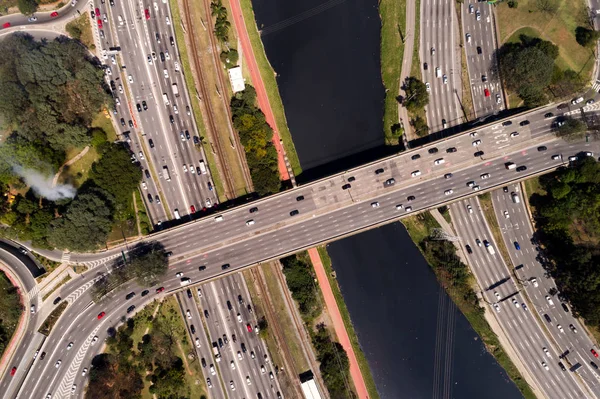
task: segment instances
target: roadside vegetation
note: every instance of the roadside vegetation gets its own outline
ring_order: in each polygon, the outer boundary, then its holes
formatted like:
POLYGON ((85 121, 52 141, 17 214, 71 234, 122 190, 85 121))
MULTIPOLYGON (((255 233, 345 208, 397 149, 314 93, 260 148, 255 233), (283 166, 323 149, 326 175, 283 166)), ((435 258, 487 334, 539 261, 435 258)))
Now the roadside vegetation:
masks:
POLYGON ((123 258, 118 258, 112 266, 112 273, 105 274, 102 278, 95 282, 91 289, 91 296, 94 301, 98 302, 108 293, 128 281, 135 279, 138 284, 143 287, 149 287, 158 283, 160 278, 165 274, 168 268, 168 258, 161 243, 155 242, 137 244, 131 249, 127 255, 129 259, 124 263, 123 258))
MULTIPOLYGON (((500 34, 499 43, 504 46, 511 43, 520 43, 523 35, 530 39, 537 39, 551 43, 557 47, 556 54, 547 65, 540 65, 538 54, 531 59, 530 70, 537 72, 538 66, 544 74, 540 77, 548 83, 547 69, 553 71, 548 85, 542 85, 524 81, 522 90, 511 88, 506 79, 511 77, 501 69, 501 76, 511 95, 518 95, 522 101, 511 100, 515 104, 523 101, 529 107, 544 100, 549 101, 567 96, 581 89, 583 84, 589 80, 593 68, 594 58, 591 29, 587 3, 582 0, 515 0, 507 2, 499 2, 496 8, 496 18, 500 34), (559 86, 557 90, 552 86, 559 86)), ((499 60, 502 66, 502 54, 499 60)))
POLYGON ((206 391, 203 378, 197 366, 189 366, 185 358, 191 351, 186 332, 174 297, 171 297, 159 305, 159 309, 155 317, 149 312, 155 306, 148 306, 133 318, 129 319, 106 340, 107 348, 105 353, 97 355, 92 361, 90 372, 90 381, 86 396, 91 399, 125 399, 146 397, 167 398, 205 398, 206 391))
MULTIPOLYGON (((91 27, 90 22, 88 15, 84 14, 66 24, 66 30, 69 35, 74 39, 79 41, 89 49, 91 50, 95 50, 95 46, 91 27)), ((34 1, 32 0, 25 0, 28 1, 34 1)))
POLYGON ((49 336, 54 326, 68 305, 67 301, 62 301, 50 314, 43 323, 38 330, 38 332, 44 335, 49 336))
POLYGON ((332 398, 350 398, 354 393, 348 391, 346 383, 349 373, 349 362, 346 352, 340 344, 332 339, 330 332, 322 322, 313 323, 323 312, 320 290, 315 282, 315 277, 306 252, 281 259, 286 282, 293 298, 297 303, 302 317, 308 328, 317 358, 320 363, 320 371, 326 386, 332 398))
POLYGON ((381 27, 381 50, 380 54, 381 64, 381 71, 383 83, 386 89, 383 124, 385 138, 387 145, 395 145, 399 143, 399 138, 404 132, 399 122, 397 97, 400 86, 400 77, 404 48, 403 37, 406 20, 406 6, 405 2, 390 0, 381 0, 379 3, 379 11, 382 24, 381 27))
POLYGON ((534 216, 542 251, 539 257, 547 271, 554 277, 562 299, 570 302, 574 313, 583 317, 589 325, 600 328, 600 292, 596 282, 600 281, 600 270, 597 266, 600 260, 600 164, 591 157, 584 157, 575 167, 565 168, 539 178, 541 188, 546 191, 546 195, 532 194, 529 201, 535 206, 534 216))
POLYGON ((141 171, 130 159, 129 150, 119 144, 110 143, 104 130, 94 126, 101 111, 113 106, 103 79, 103 71, 98 68, 83 47, 74 40, 63 38, 47 42, 37 42, 27 35, 12 35, 0 43, 0 50, 14 55, 0 61, 0 113, 10 133, 0 148, 0 189, 4 195, 0 197, 0 220, 4 226, 0 234, 23 241, 31 240, 35 247, 69 249, 75 251, 93 250, 105 244, 114 228, 120 229, 135 224, 132 193, 141 181, 141 171), (74 154, 79 154, 87 145, 98 158, 86 160, 88 169, 69 175, 60 184, 52 174, 74 154))
POLYGON ((23 306, 21 305, 17 287, 13 286, 6 274, 0 271, 0 358, 1 358, 16 329, 20 317, 23 311, 23 306))
POLYGON ((564 123, 557 127, 554 131, 556 136, 562 138, 567 141, 572 141, 584 138, 587 133, 588 128, 585 122, 581 120, 568 117, 563 120, 564 123))
POLYGON ((449 241, 431 239, 429 235, 432 229, 440 227, 432 216, 428 212, 404 219, 402 221, 411 237, 436 275, 437 279, 480 337, 489 353, 493 355, 526 399, 534 399, 535 395, 516 367, 512 362, 502 347, 497 337, 485 319, 484 314, 485 310, 481 307, 476 293, 473 288, 478 285, 467 267, 456 254, 456 247, 449 241))
POLYGON ((562 70, 556 63, 559 53, 559 47, 552 43, 538 38, 528 36, 523 34, 519 37, 519 41, 504 44, 499 50, 499 57, 500 73, 507 89, 520 97, 526 107, 532 108, 546 103, 552 100, 558 100, 569 96, 583 88, 587 79, 572 69, 562 70))
POLYGON ((270 194, 280 191, 281 183, 279 175, 277 152, 272 142, 273 131, 266 121, 264 113, 256 105, 256 90, 247 84, 245 90, 235 94, 231 101, 232 120, 235 129, 239 132, 240 140, 245 149, 247 162, 255 190, 261 196, 270 194))

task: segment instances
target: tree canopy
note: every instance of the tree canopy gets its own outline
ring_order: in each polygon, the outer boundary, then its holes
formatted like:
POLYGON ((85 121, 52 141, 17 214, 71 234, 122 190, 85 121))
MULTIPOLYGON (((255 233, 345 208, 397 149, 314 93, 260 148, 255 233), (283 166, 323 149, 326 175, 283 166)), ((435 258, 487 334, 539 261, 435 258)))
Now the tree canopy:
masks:
POLYGON ((573 140, 578 139, 584 137, 587 130, 587 126, 585 122, 579 119, 571 118, 569 117, 564 119, 564 124, 555 128, 555 135, 564 139, 569 140, 573 140))
POLYGON ((546 268, 554 277, 562 296, 571 303, 574 312, 584 317, 588 323, 597 327, 600 326, 600 259, 598 243, 600 239, 600 164, 592 157, 585 157, 574 167, 562 169, 552 174, 543 176, 539 180, 546 193, 545 195, 533 195, 531 201, 536 210, 535 218, 543 251, 539 258, 543 261, 546 268))
POLYGON ((584 47, 593 47, 600 36, 600 32, 595 31, 595 30, 584 27, 578 26, 575 31, 577 43, 584 47))
POLYGON ((421 81, 415 77, 412 76, 407 78, 404 84, 403 88, 405 92, 405 98, 403 102, 404 106, 411 112, 415 112, 425 107, 429 102, 429 96, 426 85, 421 81))
POLYGON ((240 140, 245 150, 247 160, 255 190, 260 195, 266 195, 279 191, 281 184, 279 177, 277 153, 272 141, 273 131, 266 121, 265 117, 261 110, 256 107, 256 92, 253 87, 247 85, 245 90, 235 94, 231 101, 232 119, 235 129, 239 132, 240 140))

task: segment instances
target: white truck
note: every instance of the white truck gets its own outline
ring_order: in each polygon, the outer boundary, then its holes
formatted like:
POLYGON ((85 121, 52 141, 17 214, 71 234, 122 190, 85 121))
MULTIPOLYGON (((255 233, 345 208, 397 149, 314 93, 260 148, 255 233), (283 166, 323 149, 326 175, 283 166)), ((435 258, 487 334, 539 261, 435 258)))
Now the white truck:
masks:
POLYGON ((163 99, 165 106, 171 105, 170 104, 167 93, 163 93, 163 99))
POLYGON ((206 174, 207 172, 207 170, 205 164, 203 160, 200 160, 199 163, 200 170, 202 174, 206 174))
POLYGON ((489 254, 494 255, 495 255, 495 250, 494 248, 489 242, 485 241, 485 246, 489 254))
POLYGON ((163 166, 163 178, 167 181, 171 181, 169 171, 167 166, 163 166))
POLYGON ((177 83, 173 83, 172 86, 172 90, 175 97, 179 97, 179 93, 177 83))

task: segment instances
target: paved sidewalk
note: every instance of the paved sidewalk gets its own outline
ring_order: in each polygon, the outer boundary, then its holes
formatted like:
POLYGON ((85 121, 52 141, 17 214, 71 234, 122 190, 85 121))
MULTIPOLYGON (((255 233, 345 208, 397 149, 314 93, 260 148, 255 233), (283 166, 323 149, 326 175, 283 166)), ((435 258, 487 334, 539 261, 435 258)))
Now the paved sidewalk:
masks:
POLYGON ((315 271, 318 282, 324 297, 325 303, 333 324, 334 329, 340 343, 346 352, 349 360, 350 368, 350 374, 359 398, 362 399, 369 399, 368 392, 353 349, 342 318, 334 296, 325 270, 318 252, 316 248, 310 248, 308 252, 315 271))
MULTIPOLYGON (((415 0, 406 0, 406 16, 404 48, 403 58, 401 66, 400 81, 400 87, 398 87, 399 95, 403 93, 402 87, 405 81, 409 76, 411 71, 414 48, 415 31, 420 28, 415 26, 416 15, 415 12, 415 0)), ((412 140, 418 138, 411 129, 409 116, 405 107, 398 103, 398 108, 399 122, 404 126, 404 137, 406 141, 412 140)))

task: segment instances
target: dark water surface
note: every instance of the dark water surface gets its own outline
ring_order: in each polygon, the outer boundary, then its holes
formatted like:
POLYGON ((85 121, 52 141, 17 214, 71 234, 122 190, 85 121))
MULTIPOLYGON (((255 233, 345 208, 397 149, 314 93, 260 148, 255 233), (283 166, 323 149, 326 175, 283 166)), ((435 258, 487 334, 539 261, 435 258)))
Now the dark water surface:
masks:
MULTIPOLYGON (((406 398, 509 399, 521 397, 515 386, 484 348, 474 331, 439 286, 433 273, 400 224, 393 224, 333 243, 328 248, 361 345, 366 355, 382 399, 402 399, 406 398)), ((263 30, 263 40, 268 58, 279 76, 278 83, 289 126, 304 170, 383 145, 382 121, 384 89, 381 83, 379 57, 380 24, 376 0, 252 0, 259 28, 263 30)))
POLYGON ((395 223, 330 244, 328 250, 362 348, 366 355, 378 390, 382 398, 415 398, 506 399, 523 397, 492 356, 488 354, 478 336, 438 283, 433 273, 400 223, 395 223))
POLYGON ((303 169, 308 169, 377 146, 384 145, 382 125, 384 90, 381 80, 379 59, 380 21, 376 0, 301 0, 253 0, 258 27, 263 31, 262 39, 270 62, 278 75, 278 83, 287 118, 303 169))

